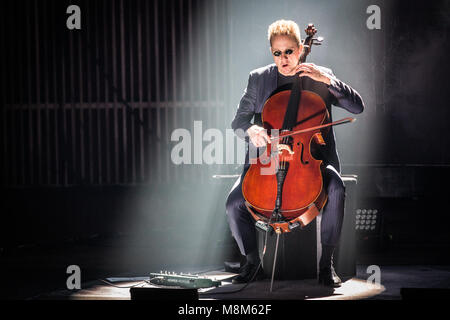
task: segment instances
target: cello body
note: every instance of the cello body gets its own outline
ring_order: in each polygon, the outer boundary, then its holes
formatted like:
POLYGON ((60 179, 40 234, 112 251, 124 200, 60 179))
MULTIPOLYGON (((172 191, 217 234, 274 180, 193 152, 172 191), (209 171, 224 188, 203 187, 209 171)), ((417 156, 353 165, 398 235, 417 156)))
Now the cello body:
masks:
MULTIPOLYGON (((271 137, 271 143, 267 144, 265 151, 254 157, 250 156, 250 166, 245 175, 242 184, 242 191, 247 209, 256 221, 262 220, 277 231, 288 232, 299 225, 303 227, 313 220, 324 206, 327 200, 327 195, 324 188, 323 173, 323 161, 321 157, 319 145, 325 145, 323 135, 328 134, 329 126, 337 124, 337 122, 330 123, 330 117, 324 100, 320 94, 307 90, 303 90, 303 79, 296 77, 293 82, 291 88, 279 88, 267 99, 262 112, 262 125, 271 137)), ((298 63, 304 63, 313 45, 321 45, 323 38, 314 38, 317 31, 313 24, 309 24, 305 30, 307 36, 303 42, 303 49, 298 63)))
MULTIPOLYGON (((300 216, 305 213, 313 206, 318 210, 322 209, 326 201, 327 196, 323 186, 322 161, 316 157, 315 152, 317 145, 324 144, 320 129, 296 135, 269 143, 262 156, 251 160, 251 164, 244 178, 242 187, 243 195, 247 203, 257 212, 266 218, 270 218, 274 211, 280 184, 277 172, 285 168, 286 174, 281 185, 281 204, 279 212, 284 220, 291 220, 300 216)), ((325 102, 318 94, 302 89, 295 125, 291 131, 295 131, 321 125, 329 121, 329 117, 325 102)), ((265 103, 262 114, 263 127, 267 130, 269 135, 276 135, 282 127, 291 93, 291 89, 274 93, 265 103)))

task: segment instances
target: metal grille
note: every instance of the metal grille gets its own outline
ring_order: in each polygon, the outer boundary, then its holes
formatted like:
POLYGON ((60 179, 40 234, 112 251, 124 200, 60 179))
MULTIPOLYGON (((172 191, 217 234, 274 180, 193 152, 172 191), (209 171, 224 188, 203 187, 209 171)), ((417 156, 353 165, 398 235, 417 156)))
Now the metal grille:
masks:
POLYGON ((4 17, 0 23, 3 52, 2 65, 2 129, 2 184, 7 186, 54 185, 169 183, 193 178, 206 179, 219 168, 210 165, 206 171, 200 166, 174 166, 170 159, 170 133, 176 128, 192 129, 194 120, 201 120, 205 126, 223 129, 229 126, 232 114, 228 108, 230 59, 226 50, 229 40, 228 2, 216 0, 181 0, 139 1, 109 0, 105 1, 77 1, 81 10, 81 30, 69 30, 66 25, 68 1, 17 1, 1 4, 4 17))

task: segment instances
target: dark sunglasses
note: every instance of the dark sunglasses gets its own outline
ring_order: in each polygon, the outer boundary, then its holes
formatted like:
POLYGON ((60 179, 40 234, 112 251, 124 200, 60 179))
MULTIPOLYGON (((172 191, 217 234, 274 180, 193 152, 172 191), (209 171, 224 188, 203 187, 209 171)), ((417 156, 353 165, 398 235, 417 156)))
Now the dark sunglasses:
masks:
MULTIPOLYGON (((293 52, 293 50, 292 49, 288 49, 283 52, 287 55, 291 55, 293 52)), ((273 55, 277 57, 281 56, 282 52, 278 50, 278 51, 273 52, 273 55)))

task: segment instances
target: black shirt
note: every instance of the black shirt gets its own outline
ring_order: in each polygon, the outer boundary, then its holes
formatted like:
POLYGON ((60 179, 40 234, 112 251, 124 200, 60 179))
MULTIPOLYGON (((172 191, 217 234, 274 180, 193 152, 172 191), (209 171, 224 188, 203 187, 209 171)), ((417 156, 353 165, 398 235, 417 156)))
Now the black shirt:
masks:
POLYGON ((278 72, 277 79, 277 87, 280 87, 286 84, 291 83, 292 83, 295 77, 299 75, 285 76, 278 72))

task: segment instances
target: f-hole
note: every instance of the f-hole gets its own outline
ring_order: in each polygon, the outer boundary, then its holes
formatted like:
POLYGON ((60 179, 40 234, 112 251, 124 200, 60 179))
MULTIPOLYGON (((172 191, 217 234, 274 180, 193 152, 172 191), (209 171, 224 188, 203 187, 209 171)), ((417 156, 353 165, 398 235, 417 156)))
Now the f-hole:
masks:
POLYGON ((301 145, 301 150, 300 157, 301 163, 305 165, 310 163, 309 162, 309 161, 306 160, 306 162, 303 157, 304 151, 304 144, 302 142, 298 142, 297 145, 301 145))

